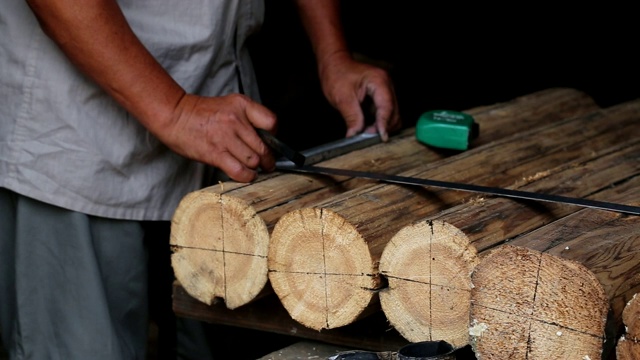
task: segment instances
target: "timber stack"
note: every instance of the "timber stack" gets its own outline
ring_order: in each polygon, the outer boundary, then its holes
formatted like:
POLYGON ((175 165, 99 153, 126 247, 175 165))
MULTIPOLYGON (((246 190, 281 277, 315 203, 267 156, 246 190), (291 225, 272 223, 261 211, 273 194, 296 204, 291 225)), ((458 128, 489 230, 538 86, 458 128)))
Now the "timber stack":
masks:
MULTIPOLYGON (((222 183, 187 195, 176 211, 171 228, 172 263, 179 286, 204 305, 222 300, 229 309, 248 307, 262 297, 276 297, 294 321, 317 332, 345 327, 381 312, 397 332, 408 341, 444 340, 459 348, 470 344, 478 358, 545 359, 562 358, 597 359, 608 355, 622 333, 624 308, 640 285, 640 217, 567 205, 482 196, 468 192, 397 185, 346 177, 271 173, 250 184, 222 183)), ((480 124, 480 134, 469 151, 454 154, 433 150, 417 142, 411 128, 383 143, 322 162, 322 166, 375 172, 617 202, 632 205, 640 205, 640 99, 600 110, 590 97, 576 90, 557 88, 466 111, 480 124)), ((624 340, 637 338, 629 332, 624 340)))

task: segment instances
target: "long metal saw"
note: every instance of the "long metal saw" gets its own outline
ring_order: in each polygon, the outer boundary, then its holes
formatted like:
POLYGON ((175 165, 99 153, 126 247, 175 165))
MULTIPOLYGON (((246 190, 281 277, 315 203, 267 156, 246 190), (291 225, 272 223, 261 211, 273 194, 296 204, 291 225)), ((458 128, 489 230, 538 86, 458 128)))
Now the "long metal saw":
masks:
POLYGON ((258 130, 259 134, 267 144, 285 158, 276 162, 276 168, 281 171, 303 173, 341 176, 357 178, 363 178, 398 184, 440 188, 492 195, 503 197, 565 204, 610 211, 632 215, 640 215, 640 207, 616 203, 564 196, 476 185, 463 183, 434 180, 396 175, 362 171, 314 166, 315 163, 381 142, 380 137, 376 134, 362 134, 349 138, 342 139, 301 152, 296 151, 282 142, 266 131, 258 130))

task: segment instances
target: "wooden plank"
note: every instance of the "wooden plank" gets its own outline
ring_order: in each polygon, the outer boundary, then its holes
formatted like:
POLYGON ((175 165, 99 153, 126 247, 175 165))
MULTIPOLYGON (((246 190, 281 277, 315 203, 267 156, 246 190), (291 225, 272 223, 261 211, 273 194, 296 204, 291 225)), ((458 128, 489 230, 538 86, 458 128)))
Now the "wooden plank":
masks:
POLYGON ((409 343, 393 329, 388 324, 382 313, 376 314, 360 322, 338 329, 325 330, 321 332, 310 329, 298 323, 291 318, 276 296, 264 297, 246 305, 232 310, 227 308, 223 302, 216 302, 208 305, 190 296, 179 283, 175 282, 173 288, 174 300, 173 305, 175 313, 179 316, 192 318, 212 323, 248 328, 318 341, 345 347, 375 351, 387 351, 397 349, 409 343))
MULTIPOLYGON (((374 184, 337 195, 313 207, 294 210, 281 217, 273 232, 268 257, 270 282, 286 308, 294 319, 311 328, 320 329, 339 327, 354 321, 362 314, 375 310, 372 306, 376 294, 373 290, 380 288, 377 265, 383 251, 393 236, 406 226, 453 206, 473 195, 464 192, 441 190, 432 191, 417 187, 383 184, 374 184), (298 254, 308 254, 301 259, 298 254)), ((507 187, 520 185, 523 174, 551 173, 576 167, 570 164, 590 161, 620 147, 620 138, 637 128, 637 115, 640 110, 640 101, 604 110, 579 118, 569 119, 508 137, 406 173, 414 177, 476 183, 481 185, 507 187)), ((440 312, 439 323, 467 324, 464 312, 440 312)), ((468 295, 470 283, 468 276, 450 284, 446 291, 456 289, 468 295)), ((424 260, 425 266, 438 267, 439 273, 445 273, 447 264, 456 260, 443 254, 444 262, 424 260)), ((457 345, 464 345, 466 333, 458 326, 457 337, 443 339, 457 345)), ((469 274, 474 265, 470 262, 466 267, 453 272, 459 274, 469 274)), ((551 187, 561 187, 567 184, 564 179, 546 183, 551 187)), ((388 275, 393 276, 393 268, 382 270, 388 275)), ((402 267, 411 266, 412 256, 409 261, 402 263, 402 267)), ((423 271, 417 271, 417 276, 425 276, 423 271)), ((582 187, 583 195, 590 187, 582 187)), ((456 249, 451 254, 464 253, 456 249)))
POLYGON ((342 347, 338 347, 324 343, 315 341, 300 341, 280 350, 275 351, 260 358, 257 360, 294 360, 327 359, 340 353, 351 349, 342 347))
MULTIPOLYGON (((317 179, 300 175, 275 173, 262 175, 256 182, 248 185, 230 182, 218 184, 187 195, 176 211, 171 226, 172 265, 177 278, 192 296, 207 304, 223 298, 229 308, 241 306, 258 298, 268 290, 267 263, 265 250, 268 246, 270 231, 283 214, 300 207, 310 206, 336 194, 371 183, 367 180, 322 177, 317 179)), ((558 88, 539 92, 507 102, 470 110, 481 127, 481 136, 475 141, 476 146, 489 143, 508 135, 535 126, 552 126, 561 119, 591 112, 598 108, 587 94, 571 89, 558 88)), ((324 162, 325 166, 342 166, 346 168, 396 173, 420 167, 448 156, 448 154, 428 148, 414 140, 414 133, 410 129, 394 137, 390 142, 352 153, 324 162)))

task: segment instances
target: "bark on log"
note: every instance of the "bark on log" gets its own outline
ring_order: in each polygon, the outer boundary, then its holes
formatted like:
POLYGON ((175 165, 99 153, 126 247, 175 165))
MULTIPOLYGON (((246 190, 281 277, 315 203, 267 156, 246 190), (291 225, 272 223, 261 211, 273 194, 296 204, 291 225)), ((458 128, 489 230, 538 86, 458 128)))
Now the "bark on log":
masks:
MULTIPOLYGON (((270 271, 269 276, 272 286, 294 318, 306 326, 319 329, 345 325, 356 320, 358 315, 371 309, 359 307, 374 300, 373 287, 380 283, 373 280, 377 274, 376 267, 382 251, 393 236, 402 228, 470 197, 468 193, 442 190, 431 192, 421 188, 382 184, 375 184, 338 195, 310 209, 295 210, 283 216, 274 229, 268 257, 270 271), (297 254, 308 254, 314 251, 321 252, 304 263, 294 261, 297 254), (331 267, 324 266, 327 259, 331 259, 331 267), (327 280, 336 275, 336 281, 327 280), (334 250, 343 247, 351 250, 334 250), (366 300, 359 298, 370 294, 366 300), (363 266, 354 268, 355 263, 363 266), (325 308, 323 313, 316 312, 325 308)), ((419 173, 412 171, 409 175, 425 178, 507 187, 519 181, 525 169, 532 175, 556 166, 562 168, 573 162, 582 162, 596 158, 619 141, 637 122, 636 114, 640 108, 640 102, 574 119, 569 119, 506 138, 421 168, 419 173), (585 142, 592 144, 591 148, 584 147, 585 142)), ((394 269, 380 269, 395 280, 394 269)), ((443 339, 453 343, 461 341, 459 336, 454 339, 443 339)), ((443 285, 423 283, 426 287, 443 285)), ((404 279, 415 283, 415 279, 404 279)))
POLYGON ((623 321, 627 332, 620 339, 616 347, 616 352, 617 360, 635 360, 640 359, 640 297, 637 292, 627 304, 623 312, 623 321))
POLYGON ((521 247, 505 245, 489 252, 475 269, 472 278, 473 282, 470 332, 472 345, 477 358, 482 360, 495 359, 601 359, 608 304, 604 291, 593 274, 580 263, 521 247))
MULTIPOLYGON (((200 190, 186 196, 174 214, 171 231, 172 265, 177 279, 190 295, 203 302, 209 304, 218 299, 224 299, 228 308, 234 308, 250 302, 269 289, 267 284, 267 261, 263 250, 268 246, 269 232, 282 215, 294 209, 310 206, 329 197, 371 182, 367 180, 338 178, 312 178, 300 175, 275 173, 262 175, 253 184, 243 184, 231 182, 223 183, 200 190)), ((566 118, 596 111, 597 106, 589 96, 573 89, 557 88, 543 91, 518 98, 512 101, 470 110, 482 129, 480 137, 473 143, 475 147, 528 128, 533 124, 537 126, 549 125, 566 118)), ((412 128, 394 137, 389 142, 324 162, 323 165, 391 173, 398 173, 443 158, 446 154, 427 148, 415 141, 412 128)))
MULTIPOLYGON (((640 134, 637 120, 640 109, 640 103, 630 103, 604 111, 608 114, 601 121, 611 120, 617 129, 611 129, 588 141, 590 147, 577 146, 585 151, 582 156, 536 174, 533 167, 519 186, 521 190, 578 197, 592 196, 596 199, 628 203, 632 194, 628 193, 623 197, 616 193, 634 189, 632 180, 611 189, 612 184, 637 176, 640 171, 640 145, 635 137, 627 134, 640 134)), ((396 259, 388 264, 381 262, 380 271, 389 279, 389 287, 379 293, 383 308, 392 325, 410 341, 433 340, 433 334, 448 329, 462 338, 468 324, 463 321, 450 321, 442 325, 450 312, 425 315, 405 310, 420 308, 420 299, 409 296, 417 287, 434 288, 445 286, 458 289, 461 282, 435 283, 419 281, 424 272, 410 259, 408 249, 412 250, 430 247, 429 237, 446 237, 449 230, 441 235, 427 233, 428 236, 401 236, 402 232, 398 233, 385 248, 382 256, 396 259)), ((448 224, 462 232, 471 243, 472 251, 481 251, 500 244, 517 236, 531 231, 580 209, 573 206, 531 202, 502 198, 480 197, 466 203, 452 207, 407 227, 419 227, 426 223, 439 222, 448 224)), ((461 265, 458 257, 442 255, 438 261, 451 264, 451 273, 470 274, 469 269, 475 264, 461 265)), ((461 313, 470 311, 468 305, 454 309, 461 313)), ((437 299, 444 302, 438 305, 442 309, 447 305, 446 301, 437 299)), ((574 152, 568 146, 564 152, 574 152)), ((593 123, 584 123, 588 128, 593 123)))

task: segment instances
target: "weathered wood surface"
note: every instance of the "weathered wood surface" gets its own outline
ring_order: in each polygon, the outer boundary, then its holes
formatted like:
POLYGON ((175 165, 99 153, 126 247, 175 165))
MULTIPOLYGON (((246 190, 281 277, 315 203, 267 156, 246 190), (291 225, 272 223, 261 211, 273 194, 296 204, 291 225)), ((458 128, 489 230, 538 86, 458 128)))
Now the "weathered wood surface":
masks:
MULTIPOLYGON (((377 265, 383 250, 396 233, 415 222, 456 205, 474 195, 467 192, 429 189, 388 184, 373 184, 339 194, 310 208, 297 209, 283 216, 274 229, 268 255, 269 275, 272 286, 294 319, 312 328, 319 329, 337 327, 353 322, 363 313, 371 311, 370 305, 375 298, 374 290, 380 288, 377 265), (312 254, 300 259, 298 254, 312 254)), ((488 186, 509 187, 521 185, 524 177, 566 169, 580 168, 576 164, 587 162, 620 148, 621 138, 637 128, 640 101, 593 113, 583 117, 568 119, 520 133, 402 174, 422 178, 462 182, 488 186)), ((406 284, 440 287, 446 302, 446 293, 452 289, 468 293, 471 284, 469 278, 473 263, 451 272, 460 275, 450 283, 444 282, 433 284, 415 279, 425 276, 422 272, 426 267, 449 263, 454 264, 457 259, 445 255, 435 261, 425 260, 428 265, 410 263, 412 257, 401 265, 405 276, 413 266, 417 278, 404 278, 406 284), (466 279, 459 276, 466 273, 466 279)), ((438 324, 464 324, 466 319, 457 308, 449 312, 434 311, 438 318, 431 318, 438 324)), ((384 290, 381 295, 393 288, 398 280, 394 273, 394 268, 380 269, 390 280, 389 289, 384 290)), ((457 337, 444 340, 461 345, 466 336, 458 325, 457 337)), ((568 191, 565 179, 561 178, 545 184, 568 191)), ((434 309, 447 309, 447 303, 431 304, 434 309)), ((596 184, 581 187, 582 194, 590 192, 596 184)), ((615 174, 600 186, 607 187, 613 182, 615 174)), ((451 249, 451 256, 463 254, 457 249, 451 249)), ((411 237, 413 241, 427 241, 423 238, 411 237)), ((440 332, 429 329, 432 334, 440 336, 440 332)), ((410 324, 411 331, 415 331, 415 324, 410 324)))
MULTIPOLYGON (((610 325, 619 331, 621 325, 624 306, 640 285, 640 279, 637 275, 640 271, 640 217, 591 209, 583 209, 546 226, 541 227, 508 242, 515 246, 525 247, 581 263, 594 274, 606 293, 612 310, 610 325)), ((640 206, 640 171, 634 177, 598 194, 594 198, 603 199, 640 206)), ((640 152, 636 151, 627 163, 636 163, 636 168, 640 169, 640 152)))
POLYGON ((594 275, 580 263, 526 248, 505 245, 489 252, 475 269, 472 277, 473 281, 471 315, 471 343, 478 359, 572 359, 601 359, 608 306, 606 295, 594 275))
MULTIPOLYGON (((577 197, 590 197, 601 200, 632 204, 634 196, 626 190, 634 190, 634 177, 640 173, 640 144, 637 139, 640 131, 638 120, 640 104, 630 103, 617 108, 607 109, 608 114, 604 119, 621 119, 618 129, 589 141, 589 147, 578 146, 588 151, 570 161, 537 173, 523 173, 526 177, 515 188, 528 191, 577 197), (617 193, 626 193, 622 197, 617 193)), ((450 315, 455 312, 464 313, 469 310, 469 305, 455 308, 448 312, 439 311, 435 317, 426 309, 420 307, 420 299, 410 295, 420 288, 422 293, 433 291, 435 295, 453 291, 470 296, 459 286, 468 280, 473 261, 461 262, 458 242, 448 253, 440 251, 436 262, 450 264, 449 273, 458 274, 458 281, 438 277, 436 282, 421 279, 428 270, 420 269, 408 252, 427 251, 432 247, 431 238, 447 238, 449 231, 439 234, 433 231, 424 236, 404 236, 400 233, 389 243, 382 256, 394 259, 387 265, 381 262, 380 270, 389 280, 389 287, 379 292, 386 315, 399 332, 412 341, 425 340, 442 331, 457 329, 457 334, 463 339, 466 327, 463 321, 455 322, 450 315)), ((406 228, 415 228, 438 222, 449 224, 462 232, 468 239, 472 248, 469 252, 481 251, 500 244, 545 225, 581 209, 575 206, 479 196, 459 206, 453 206, 406 228)), ((436 301, 437 309, 446 308, 448 301, 444 295, 436 301)), ((429 269, 429 264, 422 264, 422 268, 429 269)), ((564 152, 575 151, 567 147, 564 152)), ((443 246, 441 240, 438 245, 443 246)))
POLYGON ((439 221, 422 221, 402 228, 388 243, 381 257, 379 270, 388 280, 388 287, 378 292, 382 308, 391 325, 407 339, 413 342, 445 340, 457 348, 464 346, 469 342, 468 330, 471 281, 470 276, 478 261, 475 250, 463 232, 447 223, 439 221))
MULTIPOLYGON (((573 331, 591 320, 594 327, 601 329, 601 317, 578 317, 561 310, 580 305, 575 299, 590 299, 583 294, 601 291, 607 301, 605 311, 610 305, 611 311, 607 325, 611 328, 607 339, 603 343, 604 333, 599 334, 600 342, 587 341, 598 338, 598 334, 593 332, 579 344, 575 339, 549 337, 551 327, 518 327, 513 324, 528 324, 535 320, 538 324, 545 324, 544 319, 531 317, 517 317, 532 304, 522 302, 524 287, 511 284, 522 276, 508 270, 492 272, 485 277, 500 285, 499 290, 512 296, 509 307, 494 300, 495 296, 481 293, 482 281, 474 279, 476 298, 493 302, 494 314, 505 314, 500 320, 474 319, 493 328, 499 333, 485 333, 485 344, 492 344, 487 348, 479 347, 478 352, 482 358, 498 358, 506 352, 512 352, 530 358, 544 349, 549 352, 550 343, 540 344, 554 338, 553 348, 558 351, 572 352, 585 345, 607 352, 614 341, 622 307, 631 294, 635 293, 640 285, 637 275, 640 271, 640 218, 595 209, 582 209, 573 213, 567 206, 552 204, 537 208, 528 202, 519 203, 508 199, 480 199, 463 206, 452 208, 430 219, 434 221, 446 220, 458 226, 480 250, 497 246, 510 239, 509 244, 542 252, 575 262, 588 271, 596 281, 580 286, 583 296, 578 298, 568 295, 555 301, 540 293, 536 294, 537 308, 547 308, 547 315, 563 319, 562 327, 573 331), (512 341, 512 347, 505 347, 507 339, 530 339, 526 347, 522 342, 512 341)), ((637 140, 638 130, 631 132, 607 153, 593 161, 572 164, 566 170, 550 174, 529 184, 525 189, 554 192, 553 184, 562 184, 556 191, 567 191, 576 196, 588 196, 595 199, 636 205, 640 203, 640 150, 637 140)), ((481 307, 472 296, 472 303, 479 309, 486 310, 489 306, 481 307)), ((562 358, 559 354, 547 354, 542 358, 562 358)), ((523 268, 523 264, 513 260, 514 267, 523 268)), ((592 304, 584 307, 598 307, 592 304)))
MULTIPOLYGON (((301 175, 273 173, 263 175, 253 184, 223 183, 189 194, 179 206, 173 218, 171 231, 172 265, 177 278, 191 296, 207 304, 222 298, 228 307, 236 308, 252 301, 267 290, 267 252, 270 231, 283 214, 296 209, 311 206, 333 196, 372 182, 367 180, 326 177, 310 177, 301 175)), ((552 125, 566 118, 593 112, 597 107, 590 97, 576 90, 559 88, 543 91, 515 99, 512 101, 469 110, 481 127, 481 134, 474 144, 480 146, 534 126, 552 125)), ((389 143, 378 145, 323 162, 324 166, 395 173, 419 168, 443 158, 448 154, 427 148, 415 141, 413 131, 409 129, 391 139, 389 143)))
POLYGON ((619 340, 616 349, 617 360, 635 360, 640 359, 640 296, 637 292, 626 305, 623 312, 623 322, 625 326, 625 333, 619 340))

